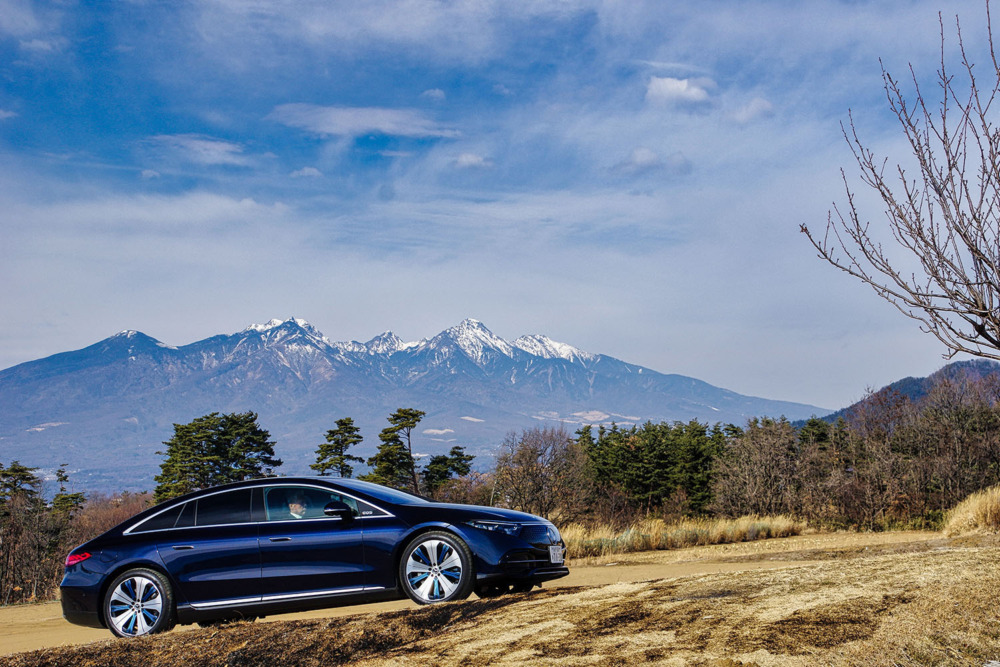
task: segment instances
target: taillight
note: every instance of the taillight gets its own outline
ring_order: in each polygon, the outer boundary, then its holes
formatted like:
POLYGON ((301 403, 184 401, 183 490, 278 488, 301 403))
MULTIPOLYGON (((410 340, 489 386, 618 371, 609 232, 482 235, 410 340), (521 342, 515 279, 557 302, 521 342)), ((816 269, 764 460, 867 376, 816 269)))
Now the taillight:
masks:
POLYGON ((83 552, 79 553, 72 553, 68 555, 65 561, 65 567, 69 567, 84 561, 90 558, 91 554, 88 552, 83 552))

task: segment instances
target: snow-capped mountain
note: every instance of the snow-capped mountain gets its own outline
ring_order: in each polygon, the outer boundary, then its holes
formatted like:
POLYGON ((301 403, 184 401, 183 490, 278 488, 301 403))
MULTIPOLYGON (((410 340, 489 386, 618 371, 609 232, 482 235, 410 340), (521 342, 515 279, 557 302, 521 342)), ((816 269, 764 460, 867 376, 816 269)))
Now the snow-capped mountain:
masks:
POLYGON ((172 426, 211 412, 254 411, 275 440, 286 473, 307 473, 316 448, 336 419, 350 415, 361 428, 366 441, 356 452, 364 457, 373 453, 387 416, 401 406, 425 410, 417 444, 423 454, 436 454, 458 443, 487 459, 507 432, 536 425, 564 425, 570 433, 586 423, 692 420, 742 424, 748 417, 766 415, 799 419, 828 412, 813 406, 743 396, 688 377, 664 374, 537 335, 522 336, 511 343, 492 333, 481 321, 469 319, 430 338, 408 343, 389 331, 364 342, 333 342, 303 319, 288 318, 250 326, 234 334, 220 335, 175 348, 137 331, 122 332, 86 348, 0 370, 0 464, 11 460, 51 469, 66 462, 87 487, 108 490, 151 488, 161 459, 155 453, 172 434, 172 426))

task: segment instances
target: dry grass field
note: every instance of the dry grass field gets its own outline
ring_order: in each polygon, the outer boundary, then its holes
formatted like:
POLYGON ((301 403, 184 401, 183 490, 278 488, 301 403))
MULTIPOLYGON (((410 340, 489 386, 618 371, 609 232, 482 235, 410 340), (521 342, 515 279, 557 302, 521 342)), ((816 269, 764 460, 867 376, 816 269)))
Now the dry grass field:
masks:
MULTIPOLYGON (((695 576, 584 587, 554 588, 503 598, 345 617, 230 625, 128 641, 108 640, 80 646, 23 653, 0 658, 0 664, 21 667, 45 665, 87 666, 318 665, 616 665, 639 664, 724 666, 755 665, 982 665, 1000 658, 1000 541, 989 535, 944 538, 926 534, 918 540, 856 540, 848 533, 841 539, 805 537, 685 550, 683 558, 727 560, 746 569, 695 576), (796 562, 800 565, 757 570, 762 561, 796 562)), ((678 551, 642 553, 605 557, 605 568, 648 563, 663 557, 683 557, 678 551)))

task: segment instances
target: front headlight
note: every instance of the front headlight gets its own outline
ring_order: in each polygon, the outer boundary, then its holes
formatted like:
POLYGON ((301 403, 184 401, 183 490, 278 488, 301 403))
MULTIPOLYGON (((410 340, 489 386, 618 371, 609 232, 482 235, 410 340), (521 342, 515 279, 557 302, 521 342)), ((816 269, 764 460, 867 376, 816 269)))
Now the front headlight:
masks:
POLYGON ((471 527, 486 531, 503 533, 510 536, 518 536, 522 528, 521 524, 495 521, 472 520, 465 523, 471 527))

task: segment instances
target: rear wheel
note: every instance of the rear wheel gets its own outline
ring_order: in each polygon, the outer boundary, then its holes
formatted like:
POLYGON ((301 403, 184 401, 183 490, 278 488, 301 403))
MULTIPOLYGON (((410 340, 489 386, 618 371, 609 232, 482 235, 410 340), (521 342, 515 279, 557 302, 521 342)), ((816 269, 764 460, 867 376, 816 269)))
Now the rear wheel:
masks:
POLYGON ((170 584, 162 574, 153 570, 142 568, 127 571, 115 578, 105 595, 103 610, 106 623, 114 635, 121 637, 135 637, 169 630, 174 625, 173 616, 174 601, 170 584))
POLYGON ((471 594, 475 577, 471 552, 463 540, 450 533, 436 531, 421 534, 410 543, 403 552, 399 567, 399 579, 406 595, 419 604, 427 604, 465 599, 471 594))

